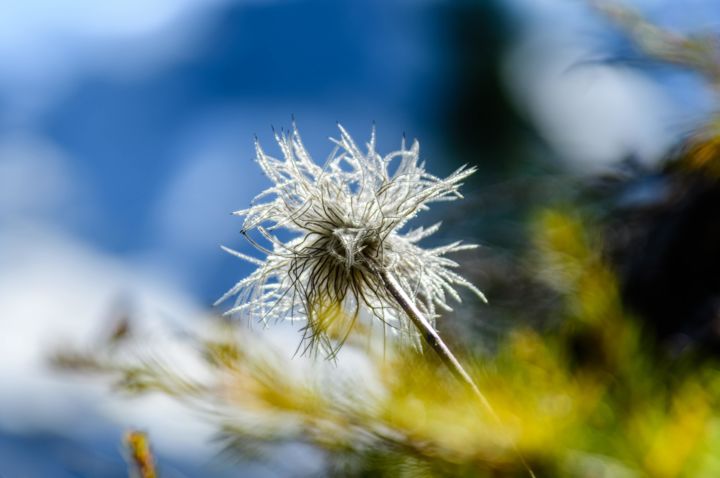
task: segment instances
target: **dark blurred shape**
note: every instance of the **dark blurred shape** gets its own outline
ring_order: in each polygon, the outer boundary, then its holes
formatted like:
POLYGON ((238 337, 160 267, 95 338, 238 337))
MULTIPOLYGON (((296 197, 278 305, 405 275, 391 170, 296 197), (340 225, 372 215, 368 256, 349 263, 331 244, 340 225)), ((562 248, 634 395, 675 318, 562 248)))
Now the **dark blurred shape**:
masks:
POLYGON ((548 291, 529 275, 523 254, 530 241, 526 218, 537 208, 564 193, 553 177, 558 170, 554 155, 543 143, 531 124, 520 114, 505 84, 503 70, 507 50, 512 47, 521 28, 504 2, 489 0, 446 2, 435 7, 441 43, 439 47, 446 59, 446 70, 437 99, 437 113, 430 124, 440 136, 453 167, 466 163, 478 167, 478 172, 468 179, 462 207, 443 213, 442 220, 452 235, 482 244, 477 253, 462 257, 463 273, 482 286, 490 298, 490 304, 469 308, 464 321, 457 313, 453 322, 445 321, 438 323, 441 328, 459 327, 458 336, 471 337, 474 344, 481 342, 489 348, 522 317, 536 325, 545 322, 553 300, 548 291), (536 312, 531 319, 523 313, 532 304, 536 312))
POLYGON ((436 126, 444 134, 450 149, 455 151, 462 162, 468 161, 479 166, 481 176, 505 175, 514 172, 528 160, 527 156, 519 153, 518 145, 522 145, 532 134, 531 129, 517 112, 503 83, 501 68, 507 49, 516 33, 511 20, 502 7, 502 2, 491 0, 482 2, 472 1, 452 2, 442 7, 441 13, 444 19, 440 24, 444 26, 445 50, 448 60, 448 78, 445 85, 445 92, 440 98, 440 113, 436 126))
POLYGON ((610 366, 610 359, 603 344, 603 338, 599 332, 591 327, 580 327, 567 334, 566 343, 571 369, 576 370, 591 370, 595 372, 601 371, 610 366))
POLYGON ((623 299, 627 306, 650 326, 663 349, 674 355, 691 349, 716 355, 720 350, 720 177, 717 173, 720 156, 718 137, 694 139, 675 152, 660 172, 636 170, 615 184, 608 228, 609 249, 620 274, 623 299))

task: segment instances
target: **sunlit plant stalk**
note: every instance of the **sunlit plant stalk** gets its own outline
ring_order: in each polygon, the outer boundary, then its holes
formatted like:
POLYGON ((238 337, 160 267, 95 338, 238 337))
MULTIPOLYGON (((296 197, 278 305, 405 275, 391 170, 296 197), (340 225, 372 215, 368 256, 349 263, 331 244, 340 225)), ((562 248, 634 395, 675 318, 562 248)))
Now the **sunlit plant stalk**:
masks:
POLYGON ((474 381, 441 338, 435 329, 416 306, 391 273, 385 271, 379 273, 387 289, 407 315, 421 334, 428 346, 436 352, 443 363, 458 380, 467 385, 472 392, 478 399, 486 410, 498 422, 499 418, 491 405, 474 381))
POLYGON ((154 458, 150 446, 149 439, 145 433, 138 431, 129 431, 125 437, 125 443, 128 449, 129 458, 131 470, 129 476, 140 478, 157 478, 158 475, 156 470, 154 458))

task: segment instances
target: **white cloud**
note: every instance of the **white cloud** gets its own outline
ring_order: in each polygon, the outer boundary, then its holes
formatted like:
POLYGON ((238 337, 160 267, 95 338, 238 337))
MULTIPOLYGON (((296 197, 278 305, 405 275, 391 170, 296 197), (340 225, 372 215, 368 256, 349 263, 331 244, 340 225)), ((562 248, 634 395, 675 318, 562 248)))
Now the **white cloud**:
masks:
POLYGON ((225 237, 237 235, 239 223, 230 217, 230 213, 248 203, 261 189, 265 181, 258 167, 252 159, 254 154, 251 134, 244 129, 211 120, 212 126, 203 125, 200 131, 193 131, 190 138, 181 145, 181 157, 175 174, 171 175, 165 188, 152 213, 152 223, 158 240, 164 248, 169 248, 186 254, 218 253, 218 244, 225 237))
POLYGON ((87 73, 109 73, 115 78, 148 74, 162 68, 170 62, 191 53, 198 33, 205 28, 212 13, 218 5, 236 0, 160 0, 149 2, 138 0, 111 0, 103 1, 81 0, 25 0, 0 2, 0 67, 4 73, 0 77, 0 92, 5 102, 5 113, 17 121, 30 120, 58 98, 75 79, 87 73))
MULTIPOLYGON (((608 39, 620 33, 610 27, 610 22, 583 2, 548 0, 508 0, 507 4, 524 31, 508 55, 505 71, 506 81, 520 109, 524 111, 550 146, 573 166, 582 171, 596 171, 630 155, 649 163, 659 159, 684 132, 693 128, 709 114, 713 104, 711 91, 696 77, 681 71, 656 75, 621 65, 601 62, 616 55, 608 39)), ((650 19, 672 29, 696 32, 714 28, 720 19, 713 0, 690 0, 686 2, 671 0, 628 0, 625 4, 640 11, 650 19)))
POLYGON ((86 192, 82 191, 76 173, 69 168, 69 163, 62 151, 53 144, 37 137, 24 135, 7 136, 0 141, 0 224, 21 218, 25 220, 41 218, 48 221, 67 220, 76 220, 89 213, 89 203, 86 192))
MULTIPOLYGON (((50 229, 18 224, 12 231, 6 230, 0 237, 0 325, 3 331, 0 335, 0 430, 11 433, 31 432, 55 434, 90 443, 100 436, 107 436, 109 423, 119 433, 132 427, 149 432, 155 451, 184 463, 207 464, 217 457, 217 444, 211 440, 218 427, 213 420, 165 396, 157 394, 132 399, 111 391, 108 380, 59 372, 48 367, 48 355, 59 346, 96 344, 113 323, 113 311, 119 299, 128 300, 140 342, 133 349, 142 354, 150 353, 186 374, 203 378, 207 372, 193 345, 182 340, 184 331, 199 332, 207 326, 205 312, 181 290, 156 279, 152 273, 119 261, 50 229)), ((260 339, 246 331, 244 347, 268 359, 276 357, 267 347, 275 349, 283 361, 283 370, 299 380, 312 376, 315 381, 320 373, 331 385, 338 374, 344 374, 380 393, 379 386, 365 355, 348 345, 341 353, 339 363, 316 362, 307 357, 293 357, 301 334, 297 325, 279 324, 271 329, 258 331, 260 339)), ((301 458, 292 458, 298 467, 314 471, 320 464, 320 456, 305 453, 301 458)), ((291 449, 280 449, 276 463, 286 463, 291 449)), ((255 470, 250 475, 268 475, 255 470)))
MULTIPOLYGON (((211 456, 209 438, 213 429, 186 409, 166 398, 159 397, 128 401, 111 396, 106 381, 96 381, 57 373, 48 367, 48 356, 57 346, 90 344, 111 326, 113 308, 121 299, 129 301, 134 317, 144 330, 165 330, 180 326, 189 329, 204 312, 181 291, 155 279, 151 273, 120 262, 52 230, 29 225, 16 224, 13 228, 6 228, 0 238, 0 310, 0 383, 4 392, 0 395, 0 427, 12 431, 43 431, 78 437, 101 433, 109 420, 121 429, 132 425, 149 431, 159 451, 186 458, 211 456)), ((186 368, 192 365, 182 361, 177 365, 186 368)))
POLYGON ((595 171, 630 155, 642 161, 653 162, 661 156, 674 138, 669 134, 668 120, 670 108, 659 87, 648 78, 637 72, 613 65, 592 61, 597 56, 571 36, 535 32, 527 35, 508 57, 506 72, 507 82, 520 107, 525 110, 549 145, 571 164, 581 170, 595 171))

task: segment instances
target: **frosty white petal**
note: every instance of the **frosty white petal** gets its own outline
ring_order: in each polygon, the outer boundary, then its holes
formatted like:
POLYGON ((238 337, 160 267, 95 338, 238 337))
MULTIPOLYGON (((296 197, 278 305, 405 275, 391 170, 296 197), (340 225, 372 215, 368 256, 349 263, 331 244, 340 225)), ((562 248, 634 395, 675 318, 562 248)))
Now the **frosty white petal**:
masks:
POLYGON ((403 226, 430 203, 458 199, 461 182, 476 170, 463 167, 444 179, 429 175, 419 161, 419 145, 416 140, 408 150, 403 142, 400 150, 384 156, 377 154, 374 129, 364 153, 344 128, 340 127, 340 138, 331 140, 338 146, 322 166, 315 163, 305 148, 297 130, 275 135, 283 159, 272 158, 256 143, 257 162, 274 185, 255 197, 249 208, 233 213, 244 217, 243 234, 266 255, 263 261, 226 248, 232 254, 259 266, 254 272, 231 289, 221 300, 235 295, 235 305, 227 313, 263 320, 304 319, 308 321, 306 333, 312 343, 329 344, 323 328, 329 316, 336 317, 338 307, 354 321, 360 314, 371 315, 392 330, 416 340, 417 332, 381 282, 379 271, 387 271, 394 275, 423 312, 432 320, 436 306, 448 311, 447 296, 460 301, 456 286, 468 288, 484 300, 483 293, 452 270, 457 264, 443 255, 476 247, 458 242, 431 249, 423 249, 416 243, 437 231, 441 224, 402 233, 403 226), (283 229, 296 234, 292 240, 284 240, 274 234, 283 229))

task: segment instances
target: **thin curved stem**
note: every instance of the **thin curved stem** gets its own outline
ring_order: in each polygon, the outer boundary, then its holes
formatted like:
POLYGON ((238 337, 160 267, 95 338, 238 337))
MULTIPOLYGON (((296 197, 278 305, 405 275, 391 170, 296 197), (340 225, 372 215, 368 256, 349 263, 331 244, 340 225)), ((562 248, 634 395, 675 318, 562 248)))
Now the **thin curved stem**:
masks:
POLYGON ((429 346, 436 352, 443 363, 457 379, 465 384, 479 400, 486 410, 494 419, 499 421, 499 418, 490 403, 439 335, 398 282, 396 278, 388 271, 379 271, 380 275, 386 288, 411 320, 429 346))
MULTIPOLYGON (((473 393, 488 413, 499 424, 501 420, 488 400, 439 335, 424 315, 418 308, 396 279, 390 272, 380 269, 378 273, 388 291, 402 308, 418 330, 428 345, 436 352, 443 363, 457 379, 466 385, 473 393)), ((531 477, 536 478, 534 473, 518 448, 514 446, 515 450, 524 466, 531 477)))

